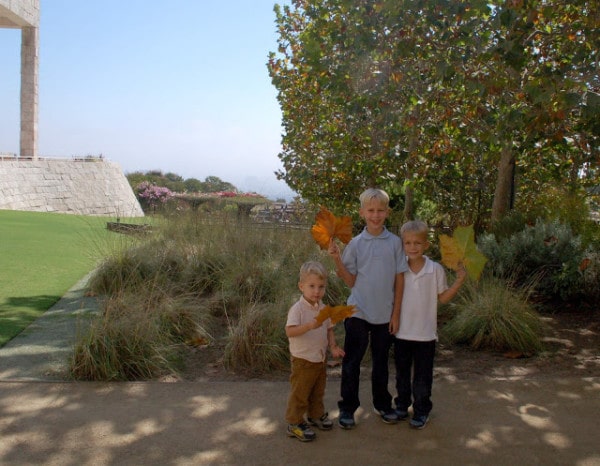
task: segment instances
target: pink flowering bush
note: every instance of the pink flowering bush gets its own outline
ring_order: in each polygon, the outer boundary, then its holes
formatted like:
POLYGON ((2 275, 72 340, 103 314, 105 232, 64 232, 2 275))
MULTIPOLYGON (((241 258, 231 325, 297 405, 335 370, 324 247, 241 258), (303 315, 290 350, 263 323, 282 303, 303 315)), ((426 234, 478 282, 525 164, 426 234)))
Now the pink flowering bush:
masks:
POLYGON ((158 206, 166 203, 174 194, 171 190, 165 187, 158 186, 147 181, 144 181, 139 184, 136 189, 138 198, 142 204, 154 210, 158 206))

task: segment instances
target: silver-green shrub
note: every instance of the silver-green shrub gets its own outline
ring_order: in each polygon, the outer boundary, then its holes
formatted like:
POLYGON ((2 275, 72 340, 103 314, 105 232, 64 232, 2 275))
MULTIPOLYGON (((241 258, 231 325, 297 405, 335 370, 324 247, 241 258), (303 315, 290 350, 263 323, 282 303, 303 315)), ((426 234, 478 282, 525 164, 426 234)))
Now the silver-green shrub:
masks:
POLYGON ((524 287, 535 281, 535 292, 541 298, 548 299, 559 298, 563 300, 585 297, 590 291, 590 287, 585 284, 583 269, 584 259, 592 253, 583 247, 580 237, 573 234, 569 226, 558 222, 544 222, 539 220, 532 226, 527 226, 522 230, 507 236, 499 238, 493 234, 484 234, 478 238, 478 247, 487 258, 486 272, 494 276, 506 279, 516 286, 524 287))

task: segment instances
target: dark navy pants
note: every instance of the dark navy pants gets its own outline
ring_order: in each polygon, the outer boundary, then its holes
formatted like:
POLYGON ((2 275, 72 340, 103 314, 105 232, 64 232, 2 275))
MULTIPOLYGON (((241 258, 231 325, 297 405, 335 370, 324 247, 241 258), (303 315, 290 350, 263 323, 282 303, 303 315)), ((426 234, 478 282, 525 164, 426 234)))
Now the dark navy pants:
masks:
POLYGON ((341 399, 338 403, 339 410, 354 413, 360 405, 359 394, 360 366, 370 342, 372 361, 372 368, 371 383, 373 404, 376 409, 386 411, 391 409, 391 396, 388 390, 388 358, 393 338, 389 333, 389 324, 371 324, 361 318, 349 318, 344 321, 345 333, 344 351, 345 355, 342 361, 341 399))
POLYGON ((395 339, 394 344, 394 353, 396 373, 396 385, 397 395, 395 399, 396 409, 407 411, 410 405, 413 404, 413 414, 417 416, 428 415, 433 407, 431 397, 433 378, 433 367, 436 344, 435 340, 426 342, 395 339))

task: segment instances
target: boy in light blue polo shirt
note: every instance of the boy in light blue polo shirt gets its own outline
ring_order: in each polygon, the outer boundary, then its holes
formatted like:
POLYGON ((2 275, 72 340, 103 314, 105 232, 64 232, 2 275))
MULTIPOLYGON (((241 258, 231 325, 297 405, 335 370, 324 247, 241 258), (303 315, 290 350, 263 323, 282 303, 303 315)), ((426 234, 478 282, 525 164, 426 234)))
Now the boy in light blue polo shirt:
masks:
POLYGON ((364 230, 350 241, 341 255, 338 245, 331 240, 328 251, 335 263, 338 276, 352 289, 347 304, 356 306, 357 312, 344 321, 345 332, 344 355, 342 363, 341 398, 338 404, 340 415, 338 421, 341 428, 350 429, 355 426, 354 413, 360 405, 359 394, 360 364, 370 342, 372 361, 372 374, 371 378, 373 406, 384 422, 391 424, 399 421, 391 405, 392 397, 388 390, 388 357, 394 333, 398 330, 404 283, 404 272, 408 269, 401 239, 386 229, 384 223, 389 213, 389 197, 383 190, 370 188, 361 194, 359 214, 366 222, 364 230))

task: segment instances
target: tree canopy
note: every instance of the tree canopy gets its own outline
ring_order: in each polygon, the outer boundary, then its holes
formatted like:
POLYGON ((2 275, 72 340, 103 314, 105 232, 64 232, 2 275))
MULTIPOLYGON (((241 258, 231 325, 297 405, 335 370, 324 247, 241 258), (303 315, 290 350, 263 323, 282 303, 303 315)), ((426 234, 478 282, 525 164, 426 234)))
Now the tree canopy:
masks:
POLYGON ((599 33, 600 15, 597 1, 510 0, 505 2, 432 0, 293 0, 291 6, 275 7, 279 49, 269 55, 268 69, 283 113, 282 169, 277 175, 308 200, 341 212, 354 207, 358 194, 367 186, 378 186, 405 197, 405 215, 413 216, 410 192, 430 200, 455 223, 474 223, 481 228, 516 205, 526 209, 537 201, 536 194, 552 184, 575 192, 588 184, 598 183, 600 123, 599 33))
POLYGON ((232 184, 222 180, 216 176, 207 176, 204 181, 193 178, 185 179, 179 175, 169 172, 166 174, 159 170, 151 170, 146 172, 138 171, 126 174, 126 176, 133 189, 136 190, 141 183, 146 182, 159 187, 164 187, 175 193, 210 193, 224 191, 238 192, 237 188, 232 184))

